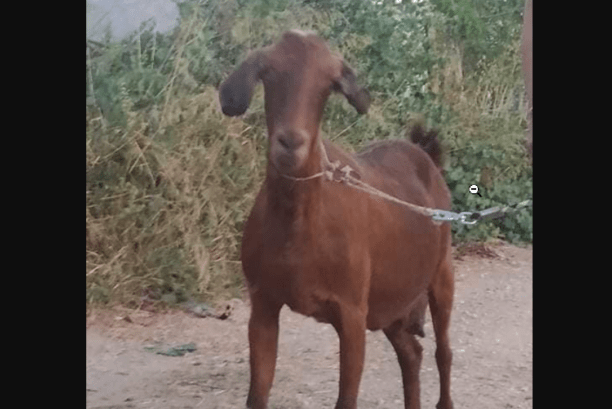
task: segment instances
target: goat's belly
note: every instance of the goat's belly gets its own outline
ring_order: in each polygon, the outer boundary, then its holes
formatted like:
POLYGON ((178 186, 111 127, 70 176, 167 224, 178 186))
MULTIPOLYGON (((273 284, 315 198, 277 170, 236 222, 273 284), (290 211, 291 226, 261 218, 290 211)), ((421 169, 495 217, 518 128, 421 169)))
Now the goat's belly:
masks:
POLYGON ((364 297, 362 305, 355 301, 359 298, 359 293, 363 292, 363 281, 337 270, 334 275, 337 280, 323 280, 320 275, 314 274, 310 271, 303 271, 299 274, 293 275, 287 288, 288 291, 285 304, 293 311, 312 318, 319 322, 333 324, 339 320, 342 315, 342 311, 346 309, 365 308, 366 299, 364 297))
POLYGON ((324 288, 309 275, 302 272, 300 268, 294 266, 290 268, 274 266, 260 266, 252 271, 246 268, 245 272, 250 292, 258 294, 269 300, 286 305, 293 311, 302 315, 311 317, 320 322, 330 323, 330 304, 329 300, 335 298, 328 289, 324 288))
POLYGON ((316 305, 317 304, 298 305, 291 303, 294 305, 287 304, 292 311, 308 317, 314 318, 317 322, 324 323, 332 323, 332 318, 329 313, 324 306, 316 305))
POLYGON ((414 297, 409 301, 405 299, 398 300, 394 302, 393 300, 388 300, 388 302, 370 306, 368 313, 366 325, 368 329, 373 331, 386 328, 398 320, 403 319, 407 319, 409 316, 415 301, 418 297, 414 297))
POLYGON ((312 288, 303 288, 295 288, 287 299, 286 305, 293 311, 302 315, 313 318, 318 322, 327 323, 331 323, 338 310, 337 303, 332 300, 336 297, 330 295, 324 296, 319 290, 312 288))
POLYGON ((407 319, 416 301, 421 297, 426 296, 427 289, 432 276, 432 274, 414 274, 406 270, 403 274, 391 275, 386 276, 384 280, 379 281, 374 278, 371 285, 368 302, 368 308, 367 325, 368 329, 373 330, 384 329, 399 319, 407 319))

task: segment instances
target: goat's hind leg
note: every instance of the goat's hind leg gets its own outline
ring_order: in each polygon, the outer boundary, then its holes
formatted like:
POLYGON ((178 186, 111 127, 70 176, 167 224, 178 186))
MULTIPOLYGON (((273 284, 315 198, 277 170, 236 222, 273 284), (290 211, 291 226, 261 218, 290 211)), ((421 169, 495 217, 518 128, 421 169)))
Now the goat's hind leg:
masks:
MULTIPOLYGON (((422 347, 414 335, 414 318, 412 313, 407 319, 397 321, 389 327, 383 330, 385 334, 391 343, 397 355, 402 374, 404 394, 404 404, 406 409, 420 409, 420 384, 419 375, 422 358, 422 347)), ((422 326, 420 330, 422 333, 422 326)))
POLYGON ((429 288, 429 303, 436 340, 436 350, 435 354, 440 380, 440 398, 436 406, 437 409, 453 409, 453 404, 450 395, 450 375, 452 360, 452 352, 450 347, 449 334, 450 319, 452 308, 454 292, 454 279, 452 270, 448 261, 441 264, 441 266, 429 288))
POLYGON ((250 360, 251 380, 249 393, 247 401, 247 408, 254 409, 266 409, 269 395, 274 377, 277 353, 279 326, 279 315, 282 305, 273 303, 259 295, 251 294, 251 314, 248 331, 250 350, 250 360))

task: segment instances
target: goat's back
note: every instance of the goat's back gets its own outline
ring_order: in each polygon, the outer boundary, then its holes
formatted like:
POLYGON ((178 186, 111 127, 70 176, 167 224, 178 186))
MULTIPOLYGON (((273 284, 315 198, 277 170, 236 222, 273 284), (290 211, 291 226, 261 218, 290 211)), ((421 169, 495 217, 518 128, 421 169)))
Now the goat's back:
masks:
POLYGON ((376 188, 401 200, 414 204, 448 210, 451 204, 449 191, 444 180, 441 170, 441 150, 435 135, 418 133, 413 130, 411 136, 414 142, 403 140, 391 140, 375 142, 354 156, 356 162, 365 182, 370 184, 376 188))

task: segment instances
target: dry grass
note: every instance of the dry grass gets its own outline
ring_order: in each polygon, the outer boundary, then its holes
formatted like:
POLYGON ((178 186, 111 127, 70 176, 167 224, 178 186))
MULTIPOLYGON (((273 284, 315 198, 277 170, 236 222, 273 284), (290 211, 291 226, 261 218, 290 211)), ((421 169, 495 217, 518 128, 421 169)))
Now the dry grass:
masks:
POLYGON ((150 128, 145 114, 130 112, 127 132, 115 131, 109 134, 96 130, 94 122, 88 123, 87 163, 88 180, 86 217, 87 235, 87 278, 88 300, 94 302, 112 300, 137 306, 147 297, 160 297, 162 293, 174 293, 178 302, 194 294, 210 300, 231 296, 240 287, 239 240, 245 215, 252 204, 257 189, 263 177, 263 147, 247 133, 253 129, 240 120, 226 118, 218 111, 216 91, 210 86, 197 95, 173 100, 168 103, 163 120, 165 126, 149 136, 150 128))

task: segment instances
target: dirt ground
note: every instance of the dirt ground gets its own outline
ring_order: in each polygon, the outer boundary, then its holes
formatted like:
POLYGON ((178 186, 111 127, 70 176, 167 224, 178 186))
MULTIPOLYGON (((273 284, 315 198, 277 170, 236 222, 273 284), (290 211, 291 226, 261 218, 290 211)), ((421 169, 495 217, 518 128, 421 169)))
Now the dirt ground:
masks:
MULTIPOLYGON (((183 312, 158 314, 120 309, 94 311, 87 318, 86 342, 87 346, 86 366, 87 408, 105 409, 142 408, 208 408, 215 409, 244 408, 249 385, 247 328, 249 303, 236 299, 231 301, 232 313, 226 320, 198 318, 183 312), (147 350, 147 346, 167 347, 194 342, 197 349, 180 357, 159 355, 147 350)), ((503 245, 465 255, 455 262, 456 293, 451 326, 451 345, 454 352, 451 393, 456 408, 486 409, 497 408, 532 408, 532 249, 503 245)), ((333 408, 337 396, 338 368, 338 339, 333 327, 293 313, 285 306, 281 313, 279 348, 275 381, 271 393, 269 408, 298 409, 333 408)), ((382 331, 367 333, 366 359, 358 403, 360 409, 383 408, 404 408, 400 369, 393 350, 382 331)), ((438 375, 434 358, 435 344, 429 312, 425 327, 426 338, 420 340, 424 348, 421 376, 421 403, 423 408, 434 408, 439 394, 438 375)))

